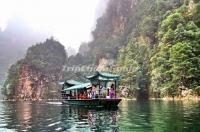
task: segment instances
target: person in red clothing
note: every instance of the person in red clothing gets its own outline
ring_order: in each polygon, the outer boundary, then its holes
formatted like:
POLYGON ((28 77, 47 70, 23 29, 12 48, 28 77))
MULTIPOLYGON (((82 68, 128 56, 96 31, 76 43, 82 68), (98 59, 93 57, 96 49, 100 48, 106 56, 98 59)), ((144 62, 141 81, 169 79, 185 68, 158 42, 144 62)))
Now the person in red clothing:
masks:
POLYGON ((87 95, 85 91, 84 94, 82 91, 79 95, 79 99, 87 99, 87 95))
POLYGON ((79 94, 79 99, 82 99, 82 93, 79 94))
POLYGON ((82 98, 85 99, 87 99, 87 95, 85 91, 84 92, 82 98))

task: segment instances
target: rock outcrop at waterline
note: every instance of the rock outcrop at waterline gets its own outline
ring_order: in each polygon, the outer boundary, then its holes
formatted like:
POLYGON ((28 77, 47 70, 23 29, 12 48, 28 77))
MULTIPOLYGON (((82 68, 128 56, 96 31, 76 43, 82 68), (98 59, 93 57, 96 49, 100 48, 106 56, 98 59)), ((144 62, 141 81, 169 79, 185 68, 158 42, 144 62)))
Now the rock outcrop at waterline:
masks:
POLYGON ((20 69, 19 72, 19 76, 17 85, 15 87, 15 97, 18 99, 40 99, 44 97, 44 94, 49 91, 47 91, 49 81, 50 82, 55 82, 56 80, 57 79, 52 80, 50 75, 47 75, 47 74, 37 70, 28 65, 24 64, 23 64, 20 69))
POLYGON ((30 99, 34 100, 43 99, 58 98, 60 93, 59 92, 58 81, 59 79, 62 75, 62 71, 64 64, 65 66, 66 58, 66 54, 63 46, 52 38, 51 39, 47 39, 44 43, 36 44, 36 45, 29 48, 28 50, 25 58, 19 61, 10 68, 8 77, 4 85, 3 93, 10 99, 30 99))

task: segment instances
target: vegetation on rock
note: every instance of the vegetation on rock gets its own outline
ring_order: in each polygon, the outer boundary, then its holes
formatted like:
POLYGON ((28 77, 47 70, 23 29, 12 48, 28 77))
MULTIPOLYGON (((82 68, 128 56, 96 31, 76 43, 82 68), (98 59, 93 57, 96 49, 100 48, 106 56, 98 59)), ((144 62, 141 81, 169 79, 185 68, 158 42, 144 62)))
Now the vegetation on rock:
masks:
POLYGON ((29 48, 28 50, 25 58, 17 62, 16 64, 12 65, 9 71, 8 77, 4 85, 3 92, 3 94, 7 96, 8 98, 27 99, 53 98, 58 98, 59 96, 58 81, 62 75, 63 66, 65 65, 67 59, 65 49, 64 51, 64 46, 63 46, 57 41, 52 38, 51 39, 47 39, 44 43, 37 44, 29 48))
MULTIPOLYGON (((77 55, 70 56, 67 60, 66 67, 98 64, 101 58, 112 59, 115 61, 113 66, 109 65, 113 73, 118 73, 122 75, 121 86, 127 87, 129 92, 129 96, 133 96, 145 99, 149 97, 182 96, 182 91, 191 91, 190 94, 199 95, 200 93, 200 51, 200 1, 198 0, 115 0, 110 0, 105 13, 97 21, 96 29, 92 32, 93 38, 92 42, 82 44, 77 55), (132 67, 132 71, 118 71, 121 67, 126 69, 132 67)), ((8 93, 12 91, 13 88, 19 73, 17 72, 21 65, 26 64, 33 67, 38 70, 47 73, 59 73, 56 71, 61 71, 62 67, 65 63, 66 58, 64 48, 52 39, 45 41, 46 44, 38 44, 28 49, 25 59, 12 66, 10 69, 8 79, 5 85, 4 93, 8 93), (13 74, 15 77, 11 78, 13 74), (12 85, 7 85, 11 83, 12 85)), ((65 69, 63 72, 63 79, 71 79, 84 80, 84 76, 89 72, 78 72, 74 73, 65 69)))
MULTIPOLYGON (((199 40, 200 16, 199 18, 200 5, 199 0, 187 0, 183 1, 179 0, 121 0, 110 0, 106 11, 104 15, 98 19, 96 28, 93 32, 93 41, 89 43, 88 42, 89 50, 81 56, 90 63, 95 63, 95 61, 102 57, 115 60, 115 64, 112 72, 123 74, 121 85, 128 87, 130 96, 136 96, 139 98, 146 98, 149 96, 155 97, 176 96, 182 96, 182 91, 192 89, 192 93, 199 96, 199 47, 200 43, 199 40), (134 67, 132 71, 120 71, 115 70, 123 67, 127 68, 130 67, 134 67)), ((79 64, 84 64, 81 60, 79 64)))

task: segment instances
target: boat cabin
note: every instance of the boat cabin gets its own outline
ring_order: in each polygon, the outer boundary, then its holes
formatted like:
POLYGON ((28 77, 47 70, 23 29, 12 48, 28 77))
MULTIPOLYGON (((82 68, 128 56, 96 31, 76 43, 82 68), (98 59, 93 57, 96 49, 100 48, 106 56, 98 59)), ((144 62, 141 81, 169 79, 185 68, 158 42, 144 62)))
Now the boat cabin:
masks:
POLYGON ((93 75, 85 77, 91 82, 82 83, 84 82, 79 82, 74 80, 70 80, 66 81, 63 83, 62 92, 62 96, 64 100, 63 103, 65 103, 71 105, 77 105, 97 107, 116 107, 119 103, 122 100, 117 97, 117 92, 116 92, 118 85, 118 81, 120 80, 120 76, 114 74, 102 72, 97 72, 93 75))
POLYGON ((97 72, 93 75, 85 77, 93 84, 93 85, 98 86, 98 91, 99 89, 98 93, 99 97, 105 98, 105 90, 107 90, 107 96, 106 96, 108 99, 110 95, 110 98, 115 98, 117 97, 116 90, 118 86, 118 82, 120 79, 120 75, 110 74, 112 73, 98 72, 97 72), (108 84, 110 84, 110 87, 108 87, 108 84))
MULTIPOLYGON (((75 96, 77 95, 74 95, 73 91, 71 91, 65 90, 76 85, 84 84, 83 83, 83 82, 72 80, 66 80, 64 81, 59 83, 61 86, 62 84, 62 91, 61 89, 62 98, 64 99, 70 96, 75 96)), ((76 97, 72 97, 74 98, 76 97)))

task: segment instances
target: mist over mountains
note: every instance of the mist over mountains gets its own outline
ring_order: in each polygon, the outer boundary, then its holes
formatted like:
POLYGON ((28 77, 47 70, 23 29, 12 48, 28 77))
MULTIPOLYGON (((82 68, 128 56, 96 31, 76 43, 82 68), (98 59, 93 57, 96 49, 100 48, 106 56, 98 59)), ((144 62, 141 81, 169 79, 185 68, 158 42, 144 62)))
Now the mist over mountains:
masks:
MULTIPOLYGON (((51 33, 43 31, 34 31, 31 26, 31 25, 27 24, 29 23, 23 19, 19 17, 14 17, 10 19, 9 20, 5 29, 3 31, 0 27, 0 85, 2 85, 4 80, 5 80, 6 74, 10 66, 20 59, 25 55, 27 48, 37 43, 45 41, 45 40, 51 36, 55 36, 51 33)), ((106 8, 108 0, 99 0, 99 4, 96 8, 95 15, 95 19, 97 19, 101 16, 102 16, 106 8)), ((74 55, 76 54, 76 50, 72 47, 67 45, 66 49, 68 56, 74 55)), ((94 23, 93 28, 94 29, 96 24, 97 23, 94 23)), ((79 42, 81 43, 77 45, 79 45, 83 42, 79 42)))
POLYGON ((27 48, 34 44, 38 42, 44 41, 46 38, 50 36, 50 34, 42 32, 37 32, 32 29, 26 22, 19 18, 15 18, 17 17, 10 19, 5 30, 1 30, 0 33, 0 84, 2 84, 6 75, 6 73, 11 65, 24 56, 26 52, 27 48))
MULTIPOLYGON (((0 87, 2 86, 6 78, 9 69, 12 64, 14 64, 25 56, 26 52, 29 47, 38 43, 43 42, 48 38, 55 35, 52 31, 50 34, 50 30, 48 31, 43 31, 42 28, 38 30, 33 30, 32 26, 28 24, 30 23, 24 19, 20 17, 12 17, 12 18, 8 20, 5 30, 0 28, 0 87)), ((98 7, 97 5, 94 15, 95 15, 94 19, 96 19, 90 21, 94 21, 91 31, 95 29, 96 25, 96 20, 103 15, 104 14, 109 0, 99 0, 98 7)), ((75 56, 77 53, 76 49, 69 43, 67 43, 66 47, 65 47, 67 55, 68 56, 75 56)), ((80 45, 88 42, 79 42, 81 43, 77 43, 79 50, 80 54, 84 55, 88 50, 88 45, 80 45)), ((70 37, 70 36, 66 35, 66 38, 69 38, 69 42, 70 42, 70 37)), ((0 93, 0 97, 1 99, 1 95, 0 93)))

